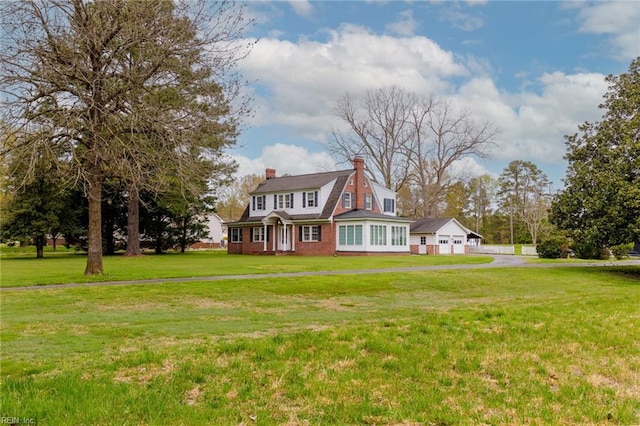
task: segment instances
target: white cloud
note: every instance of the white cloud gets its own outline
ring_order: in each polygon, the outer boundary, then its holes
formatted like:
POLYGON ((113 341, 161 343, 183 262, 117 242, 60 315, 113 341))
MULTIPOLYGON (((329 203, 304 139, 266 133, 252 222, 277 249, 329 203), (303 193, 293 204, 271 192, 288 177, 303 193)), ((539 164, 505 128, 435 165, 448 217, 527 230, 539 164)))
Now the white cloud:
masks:
POLYGON ((566 74, 558 72, 550 74, 544 74, 538 78, 539 92, 525 91, 518 93, 500 93, 490 79, 472 79, 461 87, 457 98, 457 102, 468 107, 474 117, 491 120, 503 130, 496 138, 499 144, 493 152, 494 159, 520 159, 544 162, 561 162, 565 152, 564 135, 576 133, 581 122, 600 120, 601 112, 598 107, 607 88, 604 75, 595 73, 566 74))
POLYGON ((426 37, 394 37, 374 34, 365 28, 353 25, 344 25, 338 29, 330 31, 326 43, 304 39, 295 42, 272 39, 262 39, 253 49, 249 57, 240 64, 243 74, 250 81, 257 80, 255 96, 257 113, 250 125, 265 125, 282 124, 303 129, 307 135, 323 134, 334 119, 332 109, 337 101, 345 92, 360 93, 368 89, 388 85, 399 85, 421 93, 444 92, 454 89, 447 79, 453 76, 465 76, 468 72, 466 67, 451 54, 426 37))
POLYGON ((325 152, 315 153, 309 152, 306 148, 294 145, 290 145, 279 143, 264 147, 261 154, 258 158, 253 159, 240 155, 231 155, 239 164, 237 175, 241 176, 249 174, 256 174, 260 175, 264 174, 266 168, 271 168, 276 169, 277 175, 280 176, 287 174, 295 175, 335 170, 336 166, 335 161, 325 152))
POLYGON ((313 5, 307 0, 289 0, 288 2, 294 10, 297 15, 304 17, 308 17, 312 16, 313 12, 313 5))
MULTIPOLYGON (((391 85, 397 85, 422 95, 433 95, 450 101, 460 108, 468 111, 477 122, 492 121, 502 132, 495 137, 499 145, 493 151, 494 159, 504 161, 519 159, 543 163, 562 163, 565 152, 564 135, 575 133, 582 122, 599 120, 602 114, 598 107, 607 88, 604 75, 592 73, 547 73, 540 75, 527 75, 528 84, 512 93, 497 87, 491 64, 484 58, 462 57, 445 50, 428 38, 419 36, 397 37, 375 34, 361 26, 346 25, 328 32, 326 41, 301 40, 294 42, 267 38, 260 41, 247 59, 241 63, 243 74, 250 80, 257 80, 255 96, 257 109, 251 126, 282 126, 289 136, 305 141, 324 142, 332 125, 341 125, 332 113, 336 102, 346 91, 358 95, 368 89, 391 85)), ((258 158, 236 157, 245 173, 263 173, 265 167, 274 167, 279 173, 301 174, 336 167, 326 152, 317 154, 293 145, 276 144, 266 148, 258 158)), ((464 166, 471 169, 484 167, 478 162, 464 166)))
POLYGON ((419 25, 418 21, 414 19, 412 10, 406 10, 398 14, 396 21, 393 22, 387 25, 386 29, 390 32, 402 36, 411 36, 415 34, 415 32, 419 25))
POLYGON ((454 3, 454 4, 441 10, 439 16, 441 21, 449 22, 453 27, 463 31, 472 32, 484 26, 484 20, 482 17, 469 14, 461 11, 458 5, 454 3))
POLYGON ((611 36, 609 42, 612 56, 626 60, 633 59, 640 55, 640 1, 614 1, 612 2, 598 2, 594 4, 586 4, 578 11, 578 19, 580 23, 579 30, 584 33, 607 34, 611 36))

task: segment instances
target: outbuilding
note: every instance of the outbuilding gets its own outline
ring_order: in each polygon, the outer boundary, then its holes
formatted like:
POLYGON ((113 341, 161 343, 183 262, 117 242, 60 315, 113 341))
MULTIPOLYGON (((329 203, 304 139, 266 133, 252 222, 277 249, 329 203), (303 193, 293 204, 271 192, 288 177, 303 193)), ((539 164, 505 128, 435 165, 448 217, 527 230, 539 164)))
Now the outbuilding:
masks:
POLYGON ((477 241, 482 237, 478 234, 471 231, 454 218, 425 218, 413 222, 410 227, 410 249, 413 254, 441 254, 445 255, 456 254, 468 254, 471 238, 477 241))

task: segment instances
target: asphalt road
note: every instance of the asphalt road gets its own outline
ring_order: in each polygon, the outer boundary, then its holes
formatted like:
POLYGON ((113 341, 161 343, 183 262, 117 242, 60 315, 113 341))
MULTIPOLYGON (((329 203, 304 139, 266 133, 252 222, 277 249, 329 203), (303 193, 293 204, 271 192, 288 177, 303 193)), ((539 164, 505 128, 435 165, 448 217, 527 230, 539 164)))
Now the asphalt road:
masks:
POLYGON ((206 276, 118 281, 111 281, 84 283, 73 283, 16 287, 1 287, 0 292, 13 291, 43 290, 107 286, 138 285, 177 282, 187 282, 255 279, 293 277, 338 275, 358 275, 384 273, 409 272, 418 271, 443 270, 476 269, 515 267, 524 268, 586 267, 625 266, 640 265, 640 259, 636 259, 618 262, 599 261, 567 264, 563 263, 527 263, 522 256, 506 255, 491 255, 494 259, 492 263, 480 264, 441 265, 434 266, 368 269, 325 271, 318 271, 283 273, 252 274, 240 275, 206 276))

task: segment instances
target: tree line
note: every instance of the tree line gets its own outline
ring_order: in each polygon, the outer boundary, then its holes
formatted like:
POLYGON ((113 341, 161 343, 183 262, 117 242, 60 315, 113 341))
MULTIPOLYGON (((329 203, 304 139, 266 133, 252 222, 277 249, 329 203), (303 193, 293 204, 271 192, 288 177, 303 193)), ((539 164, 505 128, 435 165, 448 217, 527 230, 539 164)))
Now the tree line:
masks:
MULTIPOLYGON (((237 185, 254 186, 256 175, 233 181, 236 165, 225 153, 238 137, 240 120, 250 112, 250 100, 243 96, 236 64, 249 53, 252 44, 241 37, 250 22, 244 15, 244 8, 228 1, 180 0, 24 0, 2 2, 0 12, 4 41, 0 57, 2 187, 2 232, 32 237, 40 248, 46 235, 64 234, 68 241, 81 240, 87 251, 86 275, 103 274, 102 255, 124 240, 127 254, 140 254, 140 243, 153 239, 157 251, 170 244, 183 246, 198 235, 199 220, 215 207, 228 219, 238 219, 247 191, 237 185), (162 222, 173 231, 160 231, 162 222)), ((567 236, 595 250, 640 239, 639 127, 639 59, 634 60, 626 74, 608 77, 609 90, 604 97, 602 122, 581 125, 575 135, 566 136, 568 168, 564 191, 551 195, 549 179, 533 162, 513 160, 498 178, 469 176, 460 165, 467 157, 486 158, 499 130, 490 122, 479 122, 444 99, 417 94, 395 86, 369 90, 361 97, 347 93, 336 102, 335 113, 339 123, 331 128, 331 139, 327 147, 339 163, 363 156, 370 178, 398 192, 398 208, 407 218, 454 216, 493 243, 536 242, 553 234, 567 236)))
POLYGON ((152 194, 150 198, 176 193, 187 203, 201 199, 203 181, 212 187, 230 180, 236 166, 225 154, 225 149, 236 142, 239 121, 248 111, 248 101, 241 96, 242 83, 235 69, 236 63, 248 53, 251 44, 241 42, 242 32, 250 22, 244 17, 244 8, 228 1, 106 0, 91 2, 80 0, 27 0, 3 2, 0 6, 0 20, 3 30, 3 48, 0 52, 0 89, 3 95, 2 126, 2 154, 8 168, 8 192, 16 196, 25 195, 51 177, 60 199, 60 188, 81 193, 86 203, 87 261, 85 275, 102 274, 103 234, 103 211, 106 190, 117 186, 125 194, 127 206, 127 254, 139 254, 139 207, 142 193, 152 194))

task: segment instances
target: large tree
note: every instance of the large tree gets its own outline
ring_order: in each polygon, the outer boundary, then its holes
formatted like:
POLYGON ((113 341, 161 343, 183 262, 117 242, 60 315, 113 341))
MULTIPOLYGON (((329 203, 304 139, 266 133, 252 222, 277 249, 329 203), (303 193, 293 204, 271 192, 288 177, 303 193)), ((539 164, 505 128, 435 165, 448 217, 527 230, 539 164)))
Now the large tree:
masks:
POLYGON ((418 187, 422 203, 422 217, 438 217, 440 207, 449 192, 457 185, 468 179, 463 170, 454 170, 454 163, 468 157, 486 158, 488 148, 497 132, 490 122, 478 123, 465 111, 456 110, 450 103, 442 101, 437 102, 430 98, 421 100, 414 105, 410 118, 411 142, 407 148, 407 158, 410 165, 410 182, 418 187))
MULTIPOLYGON (((6 197, 0 205, 2 220, 0 224, 0 233, 3 238, 24 241, 33 241, 36 247, 36 257, 40 258, 44 257, 44 249, 48 236, 64 227, 66 218, 70 216, 69 212, 65 210, 69 207, 68 203, 69 193, 64 190, 62 183, 63 179, 61 170, 56 169, 50 161, 42 154, 38 156, 35 169, 30 179, 25 184, 24 177, 27 169, 24 163, 24 156, 20 155, 20 148, 14 150, 14 155, 7 156, 8 164, 6 165, 9 173, 3 187, 6 197)), ((19 138, 14 141, 19 144, 19 138)))
POLYGON ((525 225, 535 243, 542 219, 546 216, 545 201, 548 197, 550 182, 545 173, 530 161, 514 160, 504 169, 498 180, 500 186, 498 194, 500 201, 501 208, 508 214, 510 222, 510 242, 514 245, 514 229, 517 224, 525 225))
POLYGON ((329 150, 337 159, 345 161, 361 155, 365 160, 365 167, 374 180, 407 196, 417 197, 413 203, 404 198, 403 203, 407 212, 418 217, 438 217, 440 205, 444 204, 447 191, 467 177, 455 170, 455 163, 470 156, 484 157, 497 131, 490 122, 478 123, 466 112, 454 108, 452 104, 427 96, 423 96, 396 86, 391 86, 367 91, 361 99, 346 93, 337 103, 336 114, 348 127, 345 131, 333 130, 329 150))
POLYGON ((349 162, 356 157, 364 157, 367 173, 376 182, 398 191, 407 181, 409 174, 409 164, 406 157, 408 146, 412 137, 409 121, 412 109, 417 101, 415 94, 396 86, 391 86, 367 91, 361 99, 347 93, 338 100, 335 110, 335 115, 348 126, 346 133, 335 127, 332 131, 332 138, 328 145, 329 152, 341 161, 349 162))
POLYGON ((580 126, 578 133, 566 137, 568 166, 564 189, 555 199, 552 205, 551 221, 560 228, 568 231, 577 240, 601 248, 640 240, 640 56, 631 63, 628 72, 617 76, 610 75, 606 78, 609 88, 600 107, 604 112, 602 121, 594 123, 587 122, 580 126))
POLYGON ((235 63, 246 53, 249 46, 238 42, 245 24, 242 9, 228 2, 149 0, 21 0, 4 2, 0 7, 0 18, 5 40, 0 57, 0 84, 6 107, 3 111, 5 122, 18 130, 28 128, 30 137, 24 141, 30 152, 63 152, 55 158, 72 165, 76 180, 83 185, 89 203, 88 252, 85 274, 102 274, 101 207, 103 182, 108 178, 120 178, 129 183, 133 197, 144 184, 163 185, 159 178, 167 164, 177 164, 178 177, 186 182, 193 172, 192 155, 181 155, 184 151, 199 150, 201 157, 212 159, 219 155, 221 147, 235 142, 237 117, 244 112, 244 105, 234 112, 230 99, 238 93, 239 81, 233 72, 235 63))

